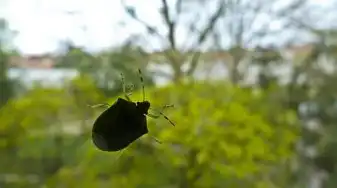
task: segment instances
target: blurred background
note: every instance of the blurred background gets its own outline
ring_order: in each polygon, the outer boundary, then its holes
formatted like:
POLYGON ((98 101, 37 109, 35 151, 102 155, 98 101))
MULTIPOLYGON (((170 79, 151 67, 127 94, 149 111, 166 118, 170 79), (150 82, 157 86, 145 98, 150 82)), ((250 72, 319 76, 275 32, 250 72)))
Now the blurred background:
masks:
POLYGON ((334 85, 337 79, 337 0, 149 0, 145 1, 125 0, 117 1, 95 0, 0 0, 0 188, 21 188, 52 187, 63 188, 84 187, 145 188, 235 188, 337 188, 337 160, 337 89, 334 85), (120 153, 107 153, 99 151, 92 145, 90 133, 93 121, 104 109, 92 109, 87 106, 107 102, 111 104, 122 94, 120 74, 124 73, 127 84, 134 84, 132 100, 141 100, 140 81, 137 68, 142 68, 147 99, 156 107, 168 104, 176 106, 164 112, 177 126, 173 127, 163 118, 149 121, 150 136, 145 135, 120 153), (151 136, 155 137, 163 143, 159 145, 151 136))

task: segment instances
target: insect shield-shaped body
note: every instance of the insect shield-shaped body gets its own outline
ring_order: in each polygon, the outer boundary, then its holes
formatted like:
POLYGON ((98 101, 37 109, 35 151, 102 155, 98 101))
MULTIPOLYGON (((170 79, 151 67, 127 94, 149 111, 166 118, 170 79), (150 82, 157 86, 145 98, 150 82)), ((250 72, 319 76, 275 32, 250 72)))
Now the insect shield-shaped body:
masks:
MULTIPOLYGON (((161 115, 166 119, 173 125, 175 125, 161 112, 159 112, 158 116, 147 113, 150 108, 150 102, 145 100, 145 96, 144 87, 143 88, 143 101, 135 103, 130 100, 129 96, 125 93, 125 89, 123 77, 122 76, 123 85, 123 89, 126 99, 118 98, 116 102, 112 105, 99 116, 94 123, 92 130, 92 140, 95 146, 99 149, 103 151, 111 152, 115 151, 119 151, 125 148, 133 142, 142 136, 148 133, 147 120, 146 116, 149 116, 153 118, 157 118, 161 115)), ((143 81, 142 76, 140 81, 143 81)), ((140 69, 139 71, 140 75, 141 75, 140 69)))
POLYGON ((144 135, 148 133, 147 122, 146 116, 150 107, 150 103, 147 101, 134 103, 121 98, 118 98, 116 102, 110 107, 100 115, 94 123, 92 131, 92 139, 97 148, 103 151, 117 151, 121 150, 125 148, 134 141, 144 135))

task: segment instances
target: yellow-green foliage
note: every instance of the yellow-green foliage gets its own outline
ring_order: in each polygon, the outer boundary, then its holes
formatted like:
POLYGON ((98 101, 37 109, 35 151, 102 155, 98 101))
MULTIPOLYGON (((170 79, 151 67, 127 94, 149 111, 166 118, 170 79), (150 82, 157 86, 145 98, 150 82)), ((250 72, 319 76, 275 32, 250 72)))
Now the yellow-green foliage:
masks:
MULTIPOLYGON (((118 159, 119 153, 107 153, 98 151, 90 142, 70 145, 50 145, 51 138, 49 134, 40 135, 38 138, 29 136, 32 130, 43 130, 47 127, 64 125, 64 119, 68 120, 94 117, 94 113, 90 113, 84 105, 98 103, 101 98, 99 94, 85 78, 79 78, 70 91, 71 95, 63 90, 37 89, 26 96, 10 103, 0 113, 0 133, 8 137, 0 137, 1 144, 0 148, 9 147, 8 142, 19 149, 22 157, 16 160, 38 155, 48 161, 43 163, 36 159, 30 159, 30 163, 22 164, 21 168, 41 173, 42 180, 50 187, 117 187, 129 188, 137 187, 268 187, 272 183, 279 183, 280 178, 274 178, 287 173, 285 166, 289 165, 288 160, 292 157, 295 143, 297 138, 297 123, 294 113, 284 109, 274 96, 275 91, 258 92, 254 94, 248 89, 242 89, 221 83, 199 83, 184 85, 176 85, 159 88, 146 88, 146 97, 154 108, 169 104, 176 106, 164 112, 176 124, 175 128, 163 118, 155 119, 148 118, 150 134, 160 140, 163 144, 158 144, 150 136, 145 136, 130 145, 118 159), (40 170, 51 167, 55 168, 55 164, 63 164, 55 171, 46 171, 40 170), (63 123, 56 124, 61 118, 63 123), (34 139, 39 141, 35 144, 34 139)), ((141 92, 137 92, 130 97, 137 102, 142 99, 141 92)), ((78 136, 68 137, 61 143, 66 143, 78 140, 78 136)), ((109 102, 114 103, 116 97, 109 102)))
MULTIPOLYGON (((274 129, 282 127, 282 131, 286 131, 283 144, 292 144, 296 137, 293 131, 295 127, 290 125, 296 123, 293 118, 284 120, 283 124, 269 124, 266 107, 269 106, 269 110, 277 110, 275 106, 270 106, 264 103, 262 94, 253 95, 245 91, 235 88, 223 85, 213 85, 202 84, 198 85, 194 85, 164 88, 150 93, 149 99, 154 99, 153 104, 157 106, 161 104, 169 103, 175 105, 175 109, 169 110, 170 118, 176 122, 177 126, 174 128, 170 128, 168 123, 163 119, 159 121, 155 120, 150 122, 158 124, 156 127, 160 129, 161 140, 198 147, 205 145, 205 141, 210 141, 210 151, 217 147, 227 150, 232 144, 241 146, 245 145, 246 151, 242 148, 233 152, 225 152, 228 158, 238 159, 239 153, 246 152, 244 156, 248 158, 253 157, 259 157, 262 153, 271 155, 269 160, 274 160, 277 156, 282 157, 286 156, 290 153, 275 153, 275 147, 267 146, 274 143, 261 143, 267 140, 271 141, 275 138, 280 136, 280 132, 274 129), (249 149, 252 144, 258 144, 262 147, 254 147, 255 149, 250 151, 249 149), (228 146, 221 147, 221 142, 228 146), (268 152, 271 148, 274 152, 268 152)), ((283 114, 274 114, 274 119, 285 116, 283 114)), ((289 116, 289 112, 283 111, 289 116)))
MULTIPOLYGON (((171 185, 191 187, 221 187, 225 185, 237 187, 243 185, 260 187, 269 183, 262 178, 267 177, 274 168, 282 165, 292 157, 294 145, 297 140, 297 130, 295 114, 282 108, 277 102, 270 99, 274 91, 264 93, 262 92, 254 94, 250 91, 219 83, 215 84, 205 83, 201 84, 195 84, 146 89, 146 97, 151 103, 153 108, 168 104, 172 104, 176 107, 166 111, 167 116, 176 123, 176 127, 172 127, 164 118, 156 119, 148 118, 150 134, 164 143, 156 144, 151 137, 145 136, 130 146, 116 162, 114 157, 119 154, 109 155, 91 150, 90 155, 91 160, 85 168, 89 169, 99 165, 96 160, 102 161, 102 167, 96 169, 102 173, 111 173, 111 185, 118 187, 145 187, 165 185, 171 185)), ((142 92, 136 92, 131 97, 135 102, 142 99, 142 92)), ((109 102, 114 103, 115 98, 109 102)))
MULTIPOLYGON (((7 105, 0 109, 0 153, 1 157, 0 164, 0 174, 3 171, 7 173, 19 173, 27 171, 37 173, 45 173, 42 169, 47 169, 54 164, 50 161, 64 154, 60 150, 66 151, 63 146, 57 143, 57 138, 63 137, 61 130, 71 122, 78 121, 82 118, 92 118, 93 111, 85 105, 84 101, 95 103, 102 100, 101 96, 94 86, 92 81, 88 77, 82 76, 69 83, 67 88, 42 88, 36 87, 24 95, 16 99, 11 100, 7 105), (81 96, 73 95, 75 89, 81 96)), ((74 151, 74 148, 70 149, 67 151, 74 151)))
POLYGON ((62 119, 67 119, 71 120, 83 117, 88 118, 87 114, 93 111, 86 105, 90 104, 94 104, 102 100, 102 97, 96 89, 90 77, 82 76, 71 81, 66 89, 44 88, 36 88, 30 91, 25 95, 17 99, 10 101, 5 107, 0 110, 0 131, 4 136, 0 138, 0 147, 6 147, 6 142, 14 141, 6 138, 10 136, 12 137, 16 135, 17 138, 27 131, 31 134, 34 130, 47 129, 54 125, 59 124, 62 119))

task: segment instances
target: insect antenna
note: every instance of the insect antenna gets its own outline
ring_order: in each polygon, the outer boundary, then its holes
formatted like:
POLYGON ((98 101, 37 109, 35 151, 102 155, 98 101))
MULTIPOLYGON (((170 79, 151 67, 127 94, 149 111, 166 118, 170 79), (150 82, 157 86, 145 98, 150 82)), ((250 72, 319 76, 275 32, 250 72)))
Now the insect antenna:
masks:
POLYGON ((129 97, 129 96, 126 91, 126 88, 124 76, 121 72, 121 79, 123 91, 125 97, 128 101, 132 101, 131 100, 129 97))
POLYGON ((138 69, 140 79, 142 87, 143 101, 145 101, 145 93, 144 80, 142 74, 141 69, 138 69))
MULTIPOLYGON (((163 113, 162 111, 166 108, 171 107, 173 107, 173 105, 164 105, 166 106, 162 107, 161 111, 157 110, 156 111, 161 115, 147 114, 149 117, 155 118, 155 119, 160 117, 161 116, 162 116, 174 126, 176 125, 164 114, 163 113)), ((141 69, 138 69, 139 74, 141 83, 142 84, 143 100, 144 102, 145 100, 145 93, 144 80, 142 74, 141 69)), ((154 109, 150 107, 151 110, 155 110, 154 109)))

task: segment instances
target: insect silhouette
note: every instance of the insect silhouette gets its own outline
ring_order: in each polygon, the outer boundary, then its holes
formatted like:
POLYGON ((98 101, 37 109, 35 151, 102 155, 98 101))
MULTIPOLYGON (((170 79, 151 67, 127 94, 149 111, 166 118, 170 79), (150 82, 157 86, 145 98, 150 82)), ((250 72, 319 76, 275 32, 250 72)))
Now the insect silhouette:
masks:
MULTIPOLYGON (((143 101, 139 102, 132 102, 128 95, 126 91, 124 80, 124 77, 121 73, 123 88, 123 92, 126 99, 120 98, 120 96, 113 105, 109 106, 106 104, 100 104, 99 106, 105 105, 104 106, 108 107, 95 121, 93 125, 92 132, 92 141, 97 148, 103 151, 110 152, 120 151, 130 145, 130 144, 149 132, 147 125, 147 116, 154 118, 162 116, 167 120, 174 126, 176 125, 166 116, 162 112, 158 111, 160 115, 156 115, 148 113, 151 105, 149 101, 145 100, 145 93, 142 74, 140 69, 138 69, 141 83, 142 83, 143 101)), ((170 107, 173 105, 167 105, 162 108, 170 107)))

